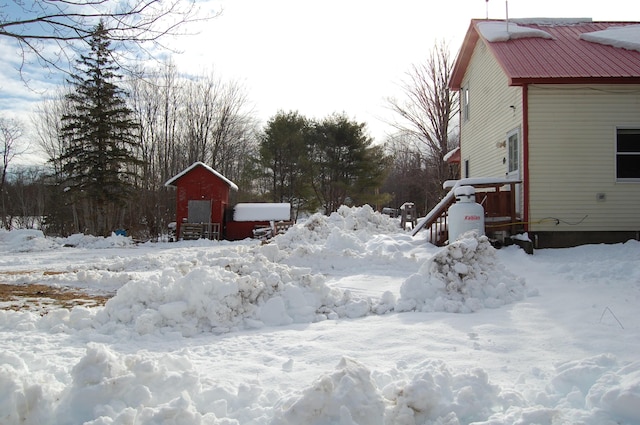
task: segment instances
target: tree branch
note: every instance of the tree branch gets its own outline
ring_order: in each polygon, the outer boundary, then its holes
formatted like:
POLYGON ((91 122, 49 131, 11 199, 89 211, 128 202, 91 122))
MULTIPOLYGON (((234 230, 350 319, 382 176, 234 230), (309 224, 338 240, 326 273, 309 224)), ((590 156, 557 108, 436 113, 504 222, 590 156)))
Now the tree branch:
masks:
POLYGON ((34 55, 44 67, 69 73, 71 65, 67 51, 77 51, 78 43, 89 39, 96 25, 102 22, 110 40, 118 43, 131 51, 141 53, 150 58, 154 58, 146 44, 166 48, 159 43, 164 36, 175 36, 188 34, 183 29, 189 24, 213 19, 221 13, 204 14, 196 7, 195 0, 135 0, 131 2, 118 2, 103 0, 42 0, 29 3, 18 0, 13 0, 11 7, 0 8, 0 37, 13 40, 17 44, 22 57, 18 70, 24 82, 23 72, 29 55, 34 55), (65 53, 57 53, 57 49, 65 53))

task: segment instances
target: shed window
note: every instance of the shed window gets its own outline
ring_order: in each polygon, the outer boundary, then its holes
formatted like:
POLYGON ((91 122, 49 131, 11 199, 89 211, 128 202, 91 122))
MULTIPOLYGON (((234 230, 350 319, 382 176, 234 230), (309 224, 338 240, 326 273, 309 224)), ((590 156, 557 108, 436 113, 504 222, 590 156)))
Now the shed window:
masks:
POLYGON ((616 136, 616 177, 617 181, 640 181, 640 129, 622 129, 618 128, 616 136))

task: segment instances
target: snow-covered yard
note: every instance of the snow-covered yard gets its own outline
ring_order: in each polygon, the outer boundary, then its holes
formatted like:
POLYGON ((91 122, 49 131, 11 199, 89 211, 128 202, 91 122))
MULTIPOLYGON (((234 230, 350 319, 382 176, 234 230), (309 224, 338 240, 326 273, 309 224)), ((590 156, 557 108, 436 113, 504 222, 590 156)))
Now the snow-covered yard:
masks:
POLYGON ((330 217, 315 215, 264 246, 254 241, 234 242, 198 241, 134 245, 126 237, 96 238, 78 235, 65 239, 46 239, 37 231, 0 232, 0 284, 37 283, 114 296, 102 307, 53 308, 34 305, 28 310, 0 309, 0 423, 5 424, 395 424, 402 425, 425 424, 640 424, 640 326, 637 313, 640 300, 640 242, 537 251, 532 257, 515 247, 495 251, 484 238, 469 236, 443 249, 400 231, 397 221, 367 208, 344 208, 330 217))

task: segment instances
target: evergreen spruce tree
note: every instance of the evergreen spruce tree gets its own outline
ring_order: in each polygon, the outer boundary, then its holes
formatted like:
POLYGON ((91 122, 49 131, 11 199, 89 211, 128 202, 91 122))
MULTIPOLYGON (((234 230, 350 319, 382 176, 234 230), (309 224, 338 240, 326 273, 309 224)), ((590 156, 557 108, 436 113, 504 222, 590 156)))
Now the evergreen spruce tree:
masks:
POLYGON ((118 68, 113 60, 108 33, 101 22, 96 27, 89 41, 90 52, 81 56, 77 63, 76 72, 69 81, 72 91, 66 96, 70 106, 70 112, 62 116, 62 135, 65 147, 58 159, 62 165, 64 193, 69 204, 73 206, 73 217, 77 230, 97 235, 109 235, 111 231, 124 226, 122 222, 127 202, 131 198, 136 167, 140 162, 135 153, 137 124, 132 120, 133 114, 126 104, 124 91, 114 82, 121 77, 117 72, 118 68))

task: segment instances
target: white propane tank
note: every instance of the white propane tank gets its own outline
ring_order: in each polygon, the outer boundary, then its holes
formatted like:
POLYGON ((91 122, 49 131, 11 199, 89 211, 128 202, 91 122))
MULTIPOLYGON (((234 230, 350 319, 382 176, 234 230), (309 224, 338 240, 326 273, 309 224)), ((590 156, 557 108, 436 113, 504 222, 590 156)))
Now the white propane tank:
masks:
POLYGON ((475 230, 480 235, 484 235, 484 210, 482 206, 475 202, 475 189, 471 186, 461 186, 454 189, 454 194, 457 201, 448 209, 448 231, 449 243, 453 242, 461 235, 469 231, 475 230))

